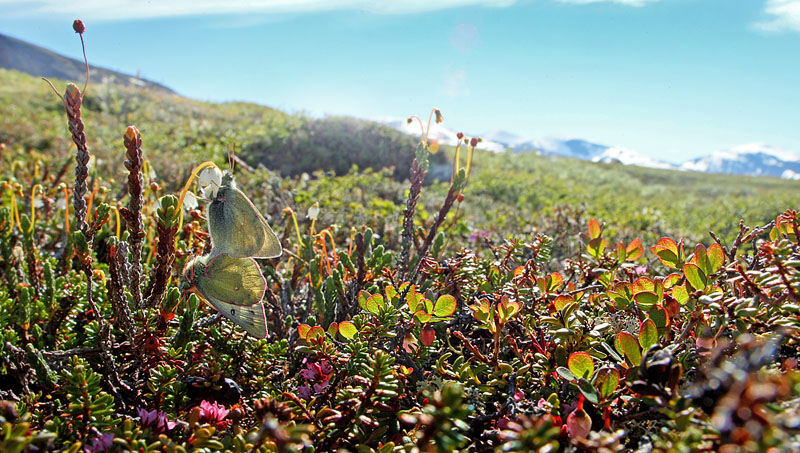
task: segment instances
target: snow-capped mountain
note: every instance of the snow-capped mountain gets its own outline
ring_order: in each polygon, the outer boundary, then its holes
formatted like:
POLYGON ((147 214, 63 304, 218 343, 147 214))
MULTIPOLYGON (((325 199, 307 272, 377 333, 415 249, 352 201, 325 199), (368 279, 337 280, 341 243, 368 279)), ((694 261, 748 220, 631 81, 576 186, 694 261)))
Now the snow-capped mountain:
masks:
POLYGON ((714 152, 710 155, 687 161, 681 165, 681 169, 703 172, 778 177, 788 179, 800 179, 800 155, 792 152, 773 147, 769 145, 760 143, 752 143, 742 145, 726 150, 714 152))
MULTIPOLYGON (((568 157, 595 162, 624 164, 651 168, 758 176, 767 176, 800 180, 800 154, 759 143, 741 145, 728 150, 720 151, 676 165, 649 157, 628 148, 604 145, 579 138, 554 136, 535 139, 526 138, 509 131, 495 130, 478 135, 483 139, 478 148, 494 152, 510 151, 517 152, 536 152, 542 155, 568 157)), ((442 144, 453 145, 457 144, 457 132, 438 124, 431 124, 430 139, 442 144)), ((404 119, 392 119, 380 121, 398 130, 415 135, 420 135, 419 123, 415 122, 409 123, 404 119)))

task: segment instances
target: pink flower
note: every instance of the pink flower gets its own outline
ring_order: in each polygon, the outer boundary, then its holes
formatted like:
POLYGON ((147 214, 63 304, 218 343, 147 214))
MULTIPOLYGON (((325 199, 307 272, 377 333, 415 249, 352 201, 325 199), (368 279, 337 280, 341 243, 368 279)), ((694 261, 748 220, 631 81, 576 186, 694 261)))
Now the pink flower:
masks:
POLYGON ((225 420, 230 411, 223 406, 215 402, 210 403, 204 400, 200 404, 201 415, 200 416, 200 421, 202 422, 211 424, 215 426, 220 430, 225 429, 230 426, 231 422, 230 420, 225 420))
POLYGON ((96 453, 103 452, 107 451, 111 449, 113 445, 114 434, 108 433, 109 434, 104 434, 98 437, 93 438, 90 444, 84 446, 84 453, 96 453))
POLYGON ((525 399, 525 394, 522 390, 518 389, 516 389, 516 390, 513 397, 515 402, 519 402, 525 399))
POLYGON ((311 390, 308 384, 304 384, 298 387, 298 392, 300 397, 306 400, 310 400, 312 396, 311 390))
POLYGON ((304 360, 307 368, 300 370, 300 375, 305 379, 312 382, 305 383, 298 387, 298 392, 301 398, 308 400, 313 396, 322 392, 328 387, 333 372, 333 368, 327 360, 322 360, 318 362, 308 363, 304 360))
POLYGON ((137 409, 138 414, 141 419, 141 426, 145 429, 149 429, 156 434, 165 434, 167 433, 176 426, 176 422, 169 421, 166 413, 160 410, 148 411, 141 409, 137 409))

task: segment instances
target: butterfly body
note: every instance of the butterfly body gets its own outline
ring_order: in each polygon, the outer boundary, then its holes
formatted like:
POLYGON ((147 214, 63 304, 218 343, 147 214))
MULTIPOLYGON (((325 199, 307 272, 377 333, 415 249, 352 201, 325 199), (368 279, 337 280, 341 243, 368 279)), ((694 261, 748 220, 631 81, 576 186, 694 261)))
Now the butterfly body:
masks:
POLYGON ((222 178, 222 184, 216 191, 208 206, 208 218, 209 230, 213 244, 212 255, 223 253, 233 258, 273 258, 281 255, 282 249, 280 242, 261 214, 251 201, 242 191, 237 188, 232 175, 226 173, 222 178))
POLYGON ((266 318, 262 301, 266 288, 266 282, 257 263, 251 258, 235 258, 223 253, 197 257, 188 262, 184 271, 181 286, 183 290, 193 292, 205 300, 222 314, 243 328, 250 334, 258 338, 265 338, 267 334, 266 318))

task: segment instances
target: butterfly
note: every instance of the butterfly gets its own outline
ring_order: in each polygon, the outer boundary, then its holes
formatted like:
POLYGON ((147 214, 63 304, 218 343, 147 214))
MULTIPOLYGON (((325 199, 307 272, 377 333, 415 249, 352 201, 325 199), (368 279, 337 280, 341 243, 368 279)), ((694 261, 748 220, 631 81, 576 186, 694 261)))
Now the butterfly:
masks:
POLYGON ((237 188, 232 173, 225 172, 221 179, 221 184, 209 192, 211 201, 208 206, 208 224, 213 246, 212 255, 224 253, 233 258, 273 258, 282 255, 282 248, 279 240, 264 218, 251 201, 242 191, 237 188))
POLYGON ((206 301, 222 314, 243 328, 251 335, 258 338, 265 338, 267 334, 265 311, 262 302, 267 284, 257 263, 251 258, 234 258, 225 253, 211 254, 196 257, 189 261, 184 269, 181 288, 185 292, 193 292, 206 301))

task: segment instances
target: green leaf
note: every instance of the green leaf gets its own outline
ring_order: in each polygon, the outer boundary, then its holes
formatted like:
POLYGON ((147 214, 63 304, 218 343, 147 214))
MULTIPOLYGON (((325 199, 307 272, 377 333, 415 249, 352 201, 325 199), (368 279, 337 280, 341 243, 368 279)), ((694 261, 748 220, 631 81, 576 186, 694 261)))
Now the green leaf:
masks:
POLYGON ((575 352, 568 357, 568 368, 575 376, 585 378, 591 377, 594 371, 594 363, 592 357, 588 354, 584 352, 575 352))
POLYGON ((358 297, 358 303, 361 308, 365 311, 368 311, 367 307, 366 302, 370 295, 368 292, 362 290, 362 291, 359 292, 358 297))
POLYGON ((583 378, 579 378, 578 383, 579 389, 588 402, 594 404, 598 404, 600 400, 599 395, 595 387, 587 379, 583 378))
POLYGON ((724 264, 726 259, 725 254, 722 248, 719 244, 715 243, 710 246, 707 251, 707 255, 709 263, 709 275, 718 272, 722 268, 724 264))
POLYGON ((673 287, 671 293, 673 298, 677 300, 680 305, 684 305, 688 302, 690 297, 685 285, 678 285, 673 287))
POLYGON ((658 240, 655 246, 651 247, 651 251, 657 256, 663 265, 672 268, 678 268, 681 263, 681 260, 679 246, 672 239, 664 237, 658 240))
POLYGON ((384 298, 381 294, 375 294, 371 296, 366 300, 366 310, 371 313, 375 314, 379 313, 380 309, 384 307, 385 303, 384 298))
POLYGON ((668 332, 668 328, 670 324, 670 320, 669 315, 665 308, 661 305, 654 305, 650 310, 648 314, 649 318, 652 319, 656 326, 657 327, 659 336, 663 336, 668 332))
POLYGON ((648 349, 652 346, 658 344, 658 333, 657 328, 653 320, 648 317, 642 324, 640 328, 639 337, 639 342, 644 350, 648 349))
POLYGON ((706 275, 710 275, 710 267, 706 249, 703 244, 698 244, 695 250, 695 254, 692 262, 698 266, 706 275))
POLYGON ((568 381, 572 381, 576 380, 576 377, 568 368, 564 367, 558 367, 556 370, 557 374, 564 379, 568 381))
POLYGON ((692 263, 686 263, 683 267, 683 271, 686 278, 694 289, 703 291, 707 285, 707 278, 705 274, 701 268, 697 265, 692 263))
POLYGON ((618 386, 620 379, 620 374, 615 368, 605 367, 598 371, 598 374, 595 383, 601 395, 605 399, 612 395, 618 386))
POLYGON ((587 251, 590 256, 597 258, 601 257, 606 246, 606 242, 605 239, 599 237, 589 241, 587 245, 587 251))
POLYGON ((339 325, 339 332, 344 338, 351 339, 358 333, 358 331, 353 323, 349 321, 342 321, 339 325))
POLYGON ((635 300, 640 309, 647 311, 654 305, 659 302, 659 298, 657 294, 653 292, 647 291, 638 292, 634 297, 635 300))
POLYGON ((433 305, 434 305, 432 301, 426 298, 424 298, 423 300, 422 298, 422 303, 426 312, 430 314, 434 313, 433 312, 433 305))
POLYGON ((406 297, 407 301, 410 311, 414 312, 418 310, 421 303, 424 298, 423 294, 419 293, 412 293, 410 290, 406 297))
POLYGON ((414 318, 422 324, 426 324, 427 323, 431 320, 432 316, 426 312, 422 310, 419 310, 414 313, 414 318))
POLYGON ((328 333, 331 337, 335 338, 337 333, 339 329, 338 323, 334 322, 331 322, 328 328, 328 333))
POLYGON ((620 332, 615 341, 615 348, 616 346, 616 342, 619 340, 620 348, 631 366, 639 366, 641 362, 641 351, 637 339, 631 334, 627 332, 620 332))
POLYGON ((434 314, 439 317, 447 317, 451 316, 455 313, 457 305, 457 301, 453 296, 449 295, 441 295, 437 300, 434 307, 434 314))
POLYGON ((325 331, 322 327, 318 326, 313 326, 308 332, 306 336, 307 341, 308 340, 312 340, 318 338, 325 337, 325 331))
POLYGON ((640 239, 637 238, 631 242, 626 248, 626 261, 635 261, 642 257, 644 250, 640 239))
POLYGON ((594 219, 590 219, 588 226, 588 231, 590 239, 594 239, 599 238, 602 232, 601 226, 598 221, 594 219))

